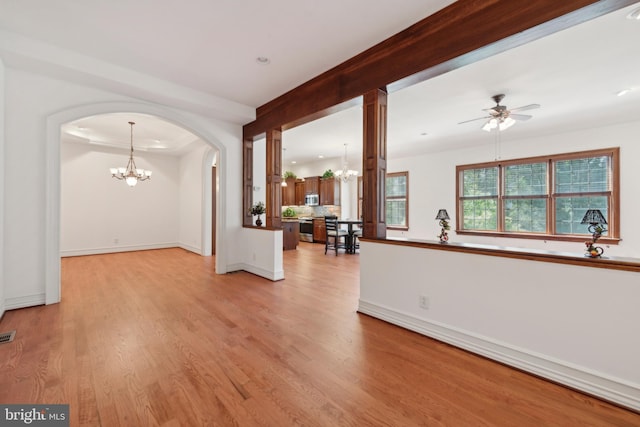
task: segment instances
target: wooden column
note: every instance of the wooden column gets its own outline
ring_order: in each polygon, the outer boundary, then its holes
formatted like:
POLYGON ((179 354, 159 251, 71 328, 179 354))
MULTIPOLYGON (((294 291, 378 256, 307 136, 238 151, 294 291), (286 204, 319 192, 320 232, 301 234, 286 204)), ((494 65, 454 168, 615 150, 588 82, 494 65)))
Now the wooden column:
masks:
POLYGON ((253 217, 250 212, 253 201, 253 139, 244 139, 243 144, 243 226, 251 226, 253 223, 253 217))
POLYGON ((363 236, 371 238, 386 238, 386 173, 387 167, 386 163, 387 155, 386 137, 387 131, 387 92, 381 88, 364 93, 363 118, 363 236))
POLYGON ((269 228, 281 228, 282 223, 281 218, 281 204, 282 190, 281 186, 282 178, 282 133, 281 129, 273 129, 266 132, 266 226, 269 228))

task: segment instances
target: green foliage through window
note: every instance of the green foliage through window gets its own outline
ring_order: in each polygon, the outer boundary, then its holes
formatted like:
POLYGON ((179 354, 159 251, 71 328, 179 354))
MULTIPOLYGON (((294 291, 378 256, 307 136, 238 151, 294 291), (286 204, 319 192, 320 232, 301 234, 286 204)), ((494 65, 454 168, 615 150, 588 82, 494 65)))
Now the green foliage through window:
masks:
POLYGON ((396 173, 388 173, 386 179, 386 221, 387 227, 391 227, 408 228, 408 172, 400 172, 396 173))
POLYGON ((617 162, 618 149, 596 151, 519 160, 496 162, 478 166, 470 165, 458 167, 459 205, 460 230, 551 235, 588 235, 587 225, 580 223, 587 209, 599 209, 607 219, 609 232, 617 229, 617 224, 612 225, 612 202, 614 191, 614 177, 618 173, 612 169, 617 162))

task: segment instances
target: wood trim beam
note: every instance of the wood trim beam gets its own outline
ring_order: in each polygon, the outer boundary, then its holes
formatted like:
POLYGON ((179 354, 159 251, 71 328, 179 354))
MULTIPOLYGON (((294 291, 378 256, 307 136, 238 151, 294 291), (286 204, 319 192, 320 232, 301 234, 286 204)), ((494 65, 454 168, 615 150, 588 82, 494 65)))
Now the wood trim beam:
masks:
POLYGON ((524 2, 493 0, 459 0, 446 8, 420 21, 412 26, 258 108, 256 120, 243 127, 244 138, 252 138, 274 128, 286 129, 318 117, 321 112, 341 104, 347 106, 349 101, 367 92, 388 86, 390 92, 463 66, 635 3, 637 0, 540 0, 524 2))

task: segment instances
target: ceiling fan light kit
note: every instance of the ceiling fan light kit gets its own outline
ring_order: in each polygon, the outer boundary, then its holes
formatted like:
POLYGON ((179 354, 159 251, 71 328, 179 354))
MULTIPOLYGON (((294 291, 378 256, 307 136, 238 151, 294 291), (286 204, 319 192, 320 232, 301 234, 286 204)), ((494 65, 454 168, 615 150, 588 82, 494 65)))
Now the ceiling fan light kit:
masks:
POLYGON ((627 14, 627 18, 633 20, 640 20, 640 8, 637 8, 632 11, 628 16, 627 14))
POLYGON ((533 116, 522 114, 514 114, 515 111, 522 111, 540 108, 540 104, 531 104, 509 110, 506 106, 499 104, 505 98, 505 94, 499 94, 492 96, 492 98, 496 104, 493 108, 485 109, 489 114, 489 116, 482 117, 461 122, 459 124, 467 123, 472 121, 481 120, 487 120, 481 129, 485 131, 489 132, 495 129, 502 131, 507 129, 514 125, 518 121, 522 121, 529 120, 533 116))

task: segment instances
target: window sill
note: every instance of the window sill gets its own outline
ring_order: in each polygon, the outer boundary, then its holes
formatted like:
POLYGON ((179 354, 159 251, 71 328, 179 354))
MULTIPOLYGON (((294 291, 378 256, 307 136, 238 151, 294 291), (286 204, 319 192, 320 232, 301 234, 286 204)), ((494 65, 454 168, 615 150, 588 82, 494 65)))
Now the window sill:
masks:
POLYGON ((375 239, 362 237, 361 241, 366 242, 415 247, 433 250, 441 250, 481 255, 502 257, 525 260, 583 266, 587 267, 629 271, 640 273, 640 258, 610 257, 590 258, 577 253, 549 251, 543 250, 517 248, 478 244, 452 242, 443 244, 435 241, 400 238, 375 239))
MULTIPOLYGON (((457 235, 468 235, 488 237, 496 237, 520 239, 528 239, 550 241, 581 242, 585 242, 591 240, 591 235, 555 235, 514 233, 502 232, 482 231, 460 230, 455 230, 457 235)), ((598 239, 597 243, 599 244, 618 245, 621 240, 620 238, 610 237, 605 236, 598 239)))

